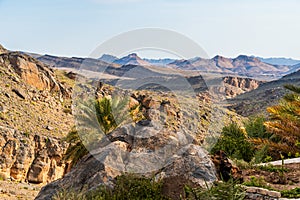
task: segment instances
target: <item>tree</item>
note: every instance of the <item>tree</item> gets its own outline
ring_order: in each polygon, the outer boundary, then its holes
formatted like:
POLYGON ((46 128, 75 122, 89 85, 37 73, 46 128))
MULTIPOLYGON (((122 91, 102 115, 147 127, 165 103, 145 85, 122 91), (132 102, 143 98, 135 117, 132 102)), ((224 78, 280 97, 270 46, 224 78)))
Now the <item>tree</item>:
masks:
POLYGON ((279 142, 275 142, 268 139, 258 139, 252 141, 257 144, 266 144, 270 147, 269 152, 273 158, 280 158, 280 154, 286 157, 289 155, 295 155, 300 152, 299 142, 300 140, 300 88, 292 85, 286 85, 285 88, 293 92, 285 95, 278 105, 272 106, 267 109, 269 116, 269 121, 265 122, 268 132, 269 132, 275 135, 279 138, 279 142))
POLYGON ((217 151, 219 150, 223 150, 228 156, 233 158, 242 159, 248 162, 251 161, 252 158, 254 154, 253 148, 246 135, 242 129, 235 123, 230 124, 230 125, 223 127, 221 136, 217 143, 213 148, 211 153, 213 154, 217 151))
POLYGON ((126 123, 133 121, 133 111, 135 114, 139 106, 128 108, 129 98, 116 96, 113 98, 104 97, 99 99, 91 99, 84 101, 77 101, 77 110, 75 115, 77 124, 77 130, 70 131, 65 140, 70 143, 65 156, 65 159, 70 162, 72 166, 76 164, 84 155, 88 154, 89 150, 96 148, 97 144, 105 134, 108 134, 114 130, 118 127, 126 123))

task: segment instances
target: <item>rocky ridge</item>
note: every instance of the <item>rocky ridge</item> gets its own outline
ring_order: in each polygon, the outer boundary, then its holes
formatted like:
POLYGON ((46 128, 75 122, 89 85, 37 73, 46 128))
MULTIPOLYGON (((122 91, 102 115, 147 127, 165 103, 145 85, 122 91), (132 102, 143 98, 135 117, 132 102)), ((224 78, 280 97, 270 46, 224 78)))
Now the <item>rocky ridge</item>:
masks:
POLYGON ((30 56, 22 54, 18 52, 12 52, 5 50, 1 50, 0 59, 0 83, 1 87, 0 92, 0 175, 3 180, 18 181, 33 183, 40 183, 44 184, 62 177, 68 166, 62 159, 68 145, 60 140, 69 132, 74 123, 69 111, 69 103, 72 90, 69 86, 59 81, 55 72, 46 65, 35 59, 30 56))
POLYGON ((282 77, 280 79, 260 84, 256 89, 243 94, 241 94, 233 98, 228 100, 229 104, 230 104, 229 108, 233 110, 239 114, 244 116, 248 116, 257 114, 266 113, 266 108, 270 106, 275 105, 288 91, 284 89, 284 85, 288 84, 292 84, 298 86, 300 82, 300 70, 282 77))
POLYGON ((226 76, 228 77, 224 77, 223 80, 225 88, 225 93, 228 98, 231 98, 246 92, 248 92, 255 89, 259 87, 259 85, 263 83, 263 81, 259 81, 254 79, 238 77, 234 77, 226 76))

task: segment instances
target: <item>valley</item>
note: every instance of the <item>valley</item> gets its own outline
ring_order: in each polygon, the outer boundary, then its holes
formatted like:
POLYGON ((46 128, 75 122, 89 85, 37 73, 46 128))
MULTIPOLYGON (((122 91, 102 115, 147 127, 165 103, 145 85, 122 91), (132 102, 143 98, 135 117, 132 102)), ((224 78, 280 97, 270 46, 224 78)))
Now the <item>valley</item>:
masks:
MULTIPOLYGON (((257 161, 256 154, 262 147, 259 139, 270 139, 270 148, 273 140, 262 135, 274 134, 265 124, 272 123, 268 109, 279 104, 285 96, 291 92, 285 85, 300 86, 299 75, 299 64, 286 61, 286 65, 273 63, 284 61, 274 60, 271 64, 252 56, 241 55, 235 58, 216 56, 211 59, 191 58, 184 60, 168 59, 149 59, 141 58, 134 52, 122 58, 106 54, 97 59, 93 58, 65 57, 10 51, 0 46, 0 198, 9 199, 61 199, 77 191, 81 195, 96 191, 102 186, 112 189, 118 179, 124 174, 133 172, 144 177, 163 181, 163 194, 172 199, 179 199, 179 195, 187 195, 183 192, 185 186, 205 188, 206 183, 211 186, 221 179, 224 167, 220 167, 220 162, 229 162, 227 157, 218 157, 218 153, 225 151, 230 160, 230 174, 239 180, 244 178, 246 183, 262 171, 253 167, 253 162, 264 162, 270 159, 277 159, 279 155, 274 155, 274 148, 261 153, 262 159, 257 161), (245 155, 241 150, 231 154, 232 148, 228 144, 236 144, 236 150, 241 143, 247 145, 241 148, 253 153, 245 155), (254 117, 261 116, 265 117, 263 123, 254 117), (260 127, 259 131, 251 129, 250 123, 255 123, 253 129, 260 127)), ((294 178, 294 185, 290 187, 271 185, 277 189, 292 189, 298 187, 299 180, 294 178)), ((284 150, 280 156, 289 157, 296 157, 297 145, 289 156, 284 150)), ((298 165, 289 166, 292 176, 298 165)), ((278 143, 286 144, 284 140, 278 143)))

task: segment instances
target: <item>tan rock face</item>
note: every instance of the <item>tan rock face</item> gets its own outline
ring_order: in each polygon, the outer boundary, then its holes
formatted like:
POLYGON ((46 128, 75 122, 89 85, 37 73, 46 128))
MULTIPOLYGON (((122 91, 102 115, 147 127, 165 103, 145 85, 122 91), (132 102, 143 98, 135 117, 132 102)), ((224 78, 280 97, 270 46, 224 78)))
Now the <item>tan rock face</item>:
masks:
POLYGON ((42 136, 35 135, 35 137, 27 136, 13 129, 8 128, 0 126, 0 139, 1 143, 0 150, 0 173, 3 177, 8 178, 19 181, 27 181, 33 183, 47 183, 62 177, 64 174, 66 166, 62 159, 67 147, 67 143, 62 143, 55 139, 42 136))
MULTIPOLYGON (((57 92, 64 96, 70 96, 70 95, 64 86, 58 82, 57 82, 51 69, 42 63, 31 57, 17 52, 10 52, 1 54, 0 64, 8 68, 13 71, 27 84, 34 87, 39 90, 46 90, 52 92, 57 92)), ((18 79, 17 77, 14 78, 18 79)))
POLYGON ((38 63, 32 61, 31 62, 29 57, 12 54, 9 54, 8 57, 11 63, 13 68, 20 77, 28 84, 35 87, 40 90, 53 90, 57 91, 59 90, 59 86, 55 83, 51 83, 51 76, 49 76, 48 77, 44 75, 44 71, 47 71, 49 75, 51 75, 51 71, 48 69, 44 68, 38 63))
POLYGON ((63 187, 66 190, 79 191, 84 187, 91 188, 96 188, 101 185, 113 187, 115 178, 125 172, 132 172, 151 177, 154 173, 158 179, 173 179, 179 176, 184 178, 190 183, 205 187, 205 183, 210 184, 217 180, 215 168, 207 152, 201 147, 190 143, 188 136, 183 133, 175 133, 173 134, 169 131, 160 130, 158 125, 150 121, 150 125, 138 125, 134 126, 130 125, 124 126, 119 128, 106 136, 100 144, 108 143, 107 138, 110 142, 105 146, 97 148, 91 151, 89 155, 85 156, 72 170, 61 179, 51 183, 44 187, 35 199, 52 199, 53 195, 63 187), (141 138, 142 134, 145 137, 141 138))
POLYGON ((234 97, 238 95, 255 89, 259 87, 259 85, 263 82, 255 80, 254 79, 237 77, 225 77, 223 78, 225 93, 227 97, 234 97))

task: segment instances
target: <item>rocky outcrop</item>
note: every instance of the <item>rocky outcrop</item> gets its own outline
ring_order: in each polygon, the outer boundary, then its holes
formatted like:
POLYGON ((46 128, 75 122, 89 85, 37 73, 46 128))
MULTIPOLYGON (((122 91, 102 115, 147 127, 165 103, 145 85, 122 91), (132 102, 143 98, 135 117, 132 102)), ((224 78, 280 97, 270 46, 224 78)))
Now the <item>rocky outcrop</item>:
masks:
POLYGON ((254 80, 256 79, 237 77, 233 77, 229 76, 223 78, 224 87, 226 96, 230 98, 234 97, 238 95, 255 89, 259 87, 259 85, 263 83, 262 81, 254 80))
POLYGON ((179 132, 166 132, 152 122, 134 125, 128 125, 117 129, 111 133, 98 144, 96 149, 92 149, 89 155, 85 156, 72 170, 61 179, 51 183, 44 187, 39 194, 36 199, 50 199, 63 188, 65 191, 81 191, 85 188, 93 190, 102 185, 113 187, 115 178, 125 172, 133 172, 141 175, 150 177, 154 175, 158 180, 174 180, 179 177, 194 185, 205 187, 206 184, 210 184, 217 180, 215 168, 208 154, 202 147, 192 144, 189 136, 179 132))
MULTIPOLYGON (((62 185, 64 190, 80 191, 85 187, 89 188, 89 190, 95 189, 101 185, 113 186, 113 179, 122 174, 122 172, 110 166, 109 160, 114 159, 118 159, 120 166, 124 165, 124 161, 121 155, 116 152, 104 151, 98 154, 98 158, 102 157, 107 162, 102 162, 90 155, 85 157, 81 163, 63 178, 57 181, 51 183, 44 187, 36 198, 37 199, 50 199, 58 192, 59 192, 62 185)), ((205 182, 209 184, 215 181, 216 177, 213 164, 211 162, 207 154, 201 147, 193 145, 189 145, 179 154, 172 157, 164 169, 155 176, 161 179, 175 179, 178 177, 184 178, 197 185, 205 186, 205 182), (183 151, 187 150, 187 152, 183 151)), ((124 144, 118 144, 119 148, 124 144)))
POLYGON ((70 93, 67 90, 61 83, 57 81, 52 70, 47 66, 39 61, 27 55, 16 52, 10 52, 8 53, 1 54, 0 59, 0 65, 1 65, 9 69, 13 73, 18 74, 21 79, 27 84, 34 87, 39 90, 46 90, 51 92, 55 92, 59 93, 63 96, 70 97, 70 93))
POLYGON ((0 43, 0 54, 7 53, 8 52, 0 43))
POLYGON ((62 159, 67 147, 67 144, 56 139, 38 135, 32 136, 27 133, 22 133, 13 129, 1 126, 0 127, 0 176, 4 179, 9 179, 17 181, 26 181, 32 183, 47 183, 62 177, 64 175, 66 166, 62 159))

